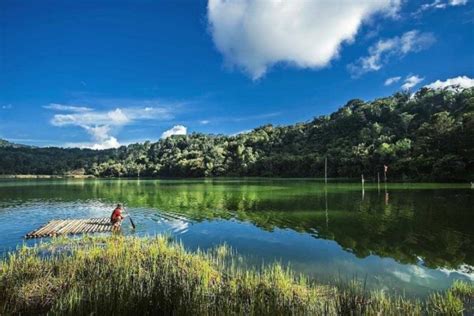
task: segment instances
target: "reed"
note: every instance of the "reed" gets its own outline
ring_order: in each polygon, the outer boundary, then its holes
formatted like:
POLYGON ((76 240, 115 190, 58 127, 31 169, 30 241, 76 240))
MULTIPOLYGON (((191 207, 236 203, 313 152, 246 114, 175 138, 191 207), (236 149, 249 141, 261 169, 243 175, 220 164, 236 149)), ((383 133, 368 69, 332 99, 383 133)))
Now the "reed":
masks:
POLYGON ((388 296, 380 292, 367 292, 363 284, 356 281, 337 286, 319 285, 277 264, 270 265, 258 270, 242 268, 240 257, 229 247, 224 245, 208 251, 189 252, 181 245, 164 236, 145 238, 115 236, 109 237, 85 237, 78 239, 57 238, 51 242, 32 247, 22 247, 0 262, 0 314, 37 314, 42 313, 68 315, 112 314, 119 315, 166 314, 227 315, 243 314, 252 315, 360 315, 431 314, 436 313, 459 314, 469 307, 473 297, 473 284, 458 282, 445 293, 436 293, 425 301, 388 296))

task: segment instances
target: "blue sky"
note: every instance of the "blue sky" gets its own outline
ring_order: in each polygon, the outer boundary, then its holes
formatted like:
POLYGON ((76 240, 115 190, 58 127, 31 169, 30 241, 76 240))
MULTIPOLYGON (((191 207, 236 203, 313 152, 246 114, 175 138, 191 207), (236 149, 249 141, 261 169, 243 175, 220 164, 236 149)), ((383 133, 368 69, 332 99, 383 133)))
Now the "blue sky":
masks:
POLYGON ((146 140, 154 141, 175 133, 193 132, 233 134, 269 123, 278 125, 310 120, 315 116, 331 113, 352 98, 368 100, 389 95, 403 89, 413 90, 440 80, 435 86, 440 88, 448 83, 459 83, 465 86, 474 85, 474 0, 421 0, 331 1, 327 0, 261 1, 242 0, 174 1, 21 1, 2 0, 0 4, 0 137, 16 142, 40 146, 70 146, 105 148, 146 140))

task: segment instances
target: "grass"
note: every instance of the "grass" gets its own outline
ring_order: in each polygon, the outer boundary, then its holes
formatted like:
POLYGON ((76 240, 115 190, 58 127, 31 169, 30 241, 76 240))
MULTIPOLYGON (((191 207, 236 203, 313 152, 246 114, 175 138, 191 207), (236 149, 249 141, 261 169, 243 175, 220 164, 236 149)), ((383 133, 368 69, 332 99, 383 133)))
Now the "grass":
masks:
POLYGON ((363 284, 353 281, 344 285, 332 286, 320 285, 310 282, 303 276, 299 276, 277 264, 268 266, 259 271, 241 269, 236 261, 241 260, 228 246, 223 245, 207 252, 188 252, 180 244, 170 241, 166 237, 142 238, 117 236, 92 238, 87 236, 76 240, 60 238, 36 247, 22 247, 0 262, 0 314, 105 315, 191 314, 196 315, 399 315, 445 314, 458 315, 473 307, 474 285, 457 281, 451 289, 443 293, 435 293, 424 301, 388 296, 380 292, 367 292, 363 284))

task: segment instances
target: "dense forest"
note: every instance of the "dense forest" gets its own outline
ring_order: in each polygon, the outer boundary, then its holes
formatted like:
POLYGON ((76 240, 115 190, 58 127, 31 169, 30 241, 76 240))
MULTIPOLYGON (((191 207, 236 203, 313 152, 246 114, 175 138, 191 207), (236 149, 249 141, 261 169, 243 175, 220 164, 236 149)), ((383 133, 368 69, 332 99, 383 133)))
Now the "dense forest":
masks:
POLYGON ((364 174, 366 179, 374 178, 383 171, 383 165, 387 165, 390 178, 402 180, 439 180, 449 181, 474 179, 474 88, 464 89, 450 87, 443 90, 421 89, 414 94, 405 92, 367 102, 357 99, 352 100, 332 114, 315 118, 311 121, 288 126, 265 125, 235 136, 194 134, 172 136, 154 143, 148 142, 99 151, 73 148, 38 148, 17 146, 0 140, 0 174, 87 174, 106 177, 187 177, 242 176, 319 177, 324 176, 324 160, 328 160, 328 176, 355 178, 364 174))

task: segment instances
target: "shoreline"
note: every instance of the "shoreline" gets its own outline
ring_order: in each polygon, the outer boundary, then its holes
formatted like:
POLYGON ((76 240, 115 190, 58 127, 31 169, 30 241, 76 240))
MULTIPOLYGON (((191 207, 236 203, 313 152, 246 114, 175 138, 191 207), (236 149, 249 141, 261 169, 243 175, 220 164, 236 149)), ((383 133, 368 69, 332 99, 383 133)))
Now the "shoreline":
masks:
POLYGON ((78 179, 93 179, 97 178, 93 175, 45 175, 24 174, 20 175, 0 175, 0 179, 63 179, 67 178, 78 179))
MULTIPOLYGON (((226 176, 204 177, 151 177, 147 176, 141 177, 126 177, 110 176, 106 177, 96 176, 90 174, 78 175, 69 174, 59 175, 53 175, 41 174, 37 175, 33 174, 3 175, 0 174, 0 180, 3 179, 96 179, 119 180, 264 180, 283 181, 287 180, 310 181, 317 180, 324 181, 324 177, 286 177, 276 176, 272 177, 254 176, 226 176)), ((473 182, 465 181, 451 181, 447 180, 443 181, 436 181, 428 179, 400 179, 394 178, 386 182, 380 182, 379 185, 382 186, 386 184, 390 185, 397 184, 465 184, 474 189, 473 182)), ((341 184, 346 183, 359 183, 362 181, 358 178, 350 178, 343 177, 339 178, 328 178, 328 183, 337 183, 341 184)), ((375 179, 368 178, 363 182, 368 185, 377 185, 377 180, 375 179)))

